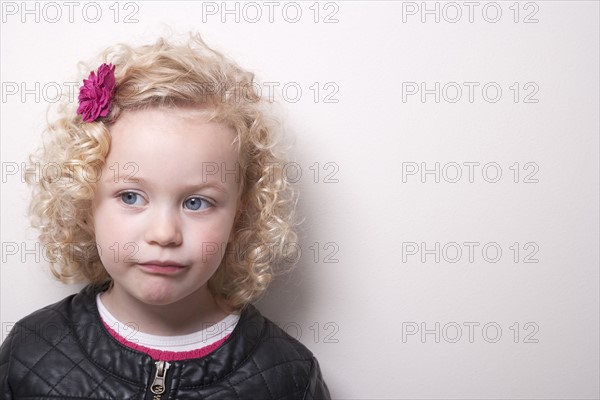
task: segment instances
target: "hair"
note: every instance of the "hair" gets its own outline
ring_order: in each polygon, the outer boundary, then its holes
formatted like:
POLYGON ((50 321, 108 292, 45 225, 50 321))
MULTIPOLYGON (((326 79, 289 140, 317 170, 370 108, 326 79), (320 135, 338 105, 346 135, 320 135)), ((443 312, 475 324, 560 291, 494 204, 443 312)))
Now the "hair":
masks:
MULTIPOLYGON (((208 288, 216 299, 238 310, 259 298, 277 273, 283 271, 284 264, 292 264, 289 254, 295 255, 297 236, 294 230, 295 221, 296 191, 284 177, 285 158, 279 153, 279 142, 274 132, 274 120, 269 117, 265 107, 269 102, 261 97, 255 87, 254 74, 243 69, 219 52, 206 45, 199 35, 190 33, 185 43, 177 44, 160 37, 154 44, 136 47, 120 44, 108 48, 101 55, 103 62, 114 64, 116 84, 110 114, 93 122, 84 122, 71 101, 63 100, 57 107, 57 116, 47 124, 44 146, 29 158, 30 165, 53 165, 56 174, 27 175, 26 179, 33 189, 30 211, 33 226, 39 230, 39 240, 57 256, 50 261, 50 268, 54 276, 65 283, 89 282, 95 284, 112 283, 112 279, 102 265, 96 244, 91 219, 97 179, 89 178, 104 165, 111 143, 110 128, 122 112, 159 107, 198 107, 209 111, 209 120, 226 123, 237 133, 234 144, 239 160, 241 193, 240 206, 233 227, 233 237, 217 270, 208 282, 208 288)), ((80 62, 82 79, 92 70, 80 62)))

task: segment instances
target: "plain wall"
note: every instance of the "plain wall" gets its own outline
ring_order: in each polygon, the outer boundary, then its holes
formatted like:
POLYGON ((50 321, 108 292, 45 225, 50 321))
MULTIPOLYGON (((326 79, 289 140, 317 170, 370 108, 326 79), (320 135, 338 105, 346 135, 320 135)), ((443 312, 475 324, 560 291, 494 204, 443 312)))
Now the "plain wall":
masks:
POLYGON ((73 82, 77 61, 89 59, 116 42, 149 43, 170 28, 177 32, 199 31, 207 42, 255 73, 265 95, 274 87, 286 134, 294 140, 293 162, 288 170, 301 192, 299 211, 305 218, 300 237, 301 257, 292 275, 275 283, 257 307, 315 352, 334 399, 425 398, 569 398, 599 398, 599 3, 594 1, 564 2, 260 2, 170 2, 26 3, 2 2, 1 51, 2 86, 1 133, 2 177, 1 210, 2 266, 0 270, 2 340, 17 320, 82 288, 63 285, 51 279, 47 262, 26 217, 29 190, 21 179, 22 163, 39 144, 48 105, 73 82))

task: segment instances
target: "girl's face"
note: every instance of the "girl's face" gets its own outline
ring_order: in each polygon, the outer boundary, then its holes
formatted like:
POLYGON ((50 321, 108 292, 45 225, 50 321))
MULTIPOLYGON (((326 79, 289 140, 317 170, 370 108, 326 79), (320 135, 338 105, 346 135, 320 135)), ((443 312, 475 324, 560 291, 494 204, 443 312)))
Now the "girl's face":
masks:
POLYGON ((98 184, 93 206, 93 225, 102 263, 114 280, 114 290, 121 298, 153 305, 169 305, 193 295, 205 296, 207 292, 206 284, 221 262, 231 233, 238 205, 239 191, 238 159, 231 144, 235 137, 234 131, 222 123, 206 122, 192 109, 158 109, 123 112, 111 129, 111 147, 98 184))

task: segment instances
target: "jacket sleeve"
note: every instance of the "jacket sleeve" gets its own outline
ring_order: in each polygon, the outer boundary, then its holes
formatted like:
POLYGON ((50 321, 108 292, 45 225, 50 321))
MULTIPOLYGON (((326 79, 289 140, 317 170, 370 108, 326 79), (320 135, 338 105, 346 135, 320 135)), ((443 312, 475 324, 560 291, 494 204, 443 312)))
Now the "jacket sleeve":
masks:
POLYGON ((312 362, 308 386, 307 387, 304 394, 303 400, 329 400, 331 399, 328 387, 323 379, 318 361, 314 356, 312 362))
POLYGON ((12 400, 13 396, 8 381, 8 374, 10 362, 10 356, 11 352, 12 344, 15 334, 15 326, 11 331, 0 347, 0 400, 12 400))

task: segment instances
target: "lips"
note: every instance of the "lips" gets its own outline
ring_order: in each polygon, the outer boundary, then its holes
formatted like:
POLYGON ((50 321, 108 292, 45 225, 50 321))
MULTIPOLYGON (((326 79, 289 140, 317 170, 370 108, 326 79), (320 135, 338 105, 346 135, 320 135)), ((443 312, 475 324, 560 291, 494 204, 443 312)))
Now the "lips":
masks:
POLYGON ((166 275, 175 274, 182 271, 186 266, 177 262, 168 260, 164 261, 156 260, 152 260, 143 263, 139 263, 140 268, 145 271, 150 273, 157 274, 164 274, 166 275))
POLYGON ((150 260, 139 264, 144 265, 151 265, 167 267, 183 267, 183 265, 177 262, 168 260, 164 261, 154 260, 150 260))

